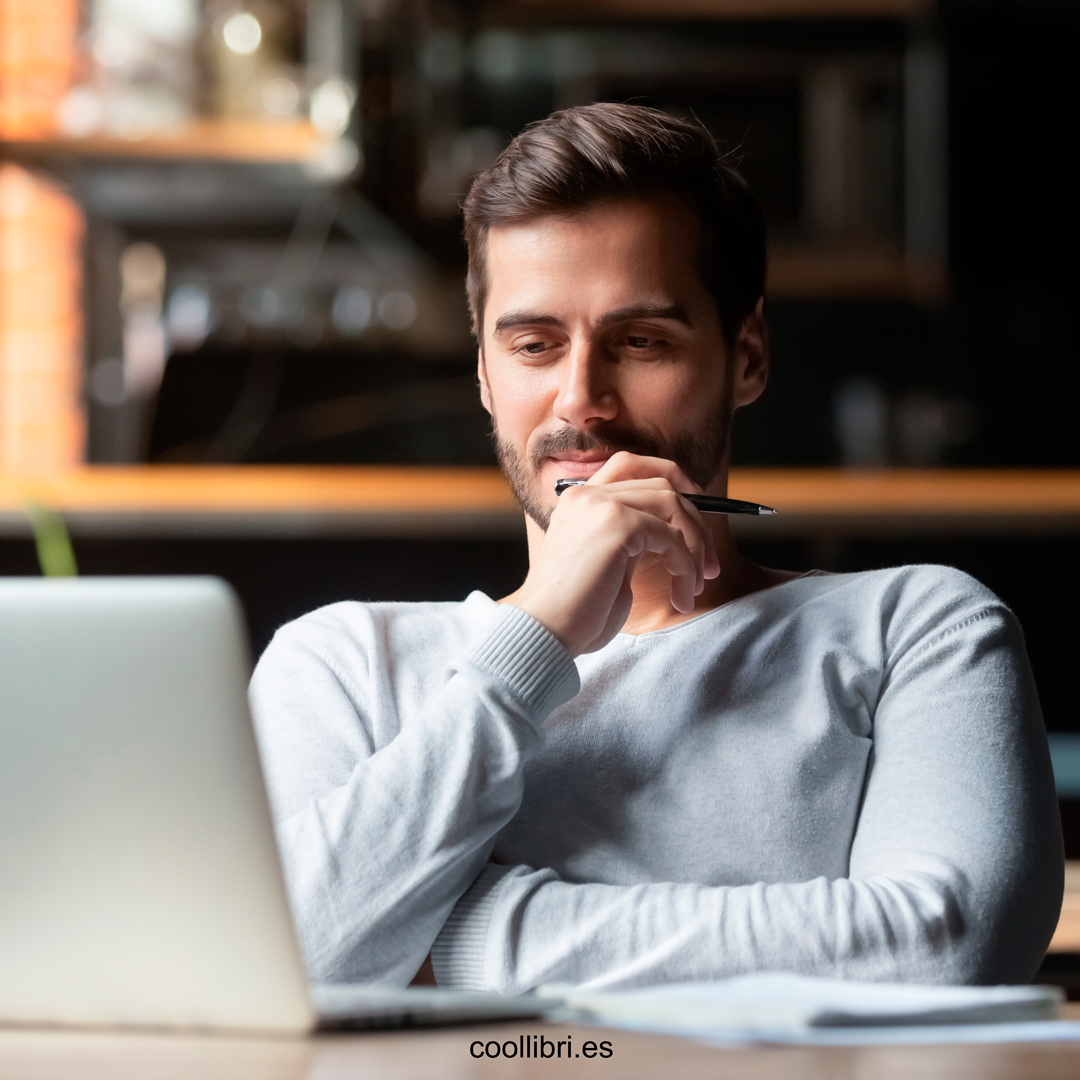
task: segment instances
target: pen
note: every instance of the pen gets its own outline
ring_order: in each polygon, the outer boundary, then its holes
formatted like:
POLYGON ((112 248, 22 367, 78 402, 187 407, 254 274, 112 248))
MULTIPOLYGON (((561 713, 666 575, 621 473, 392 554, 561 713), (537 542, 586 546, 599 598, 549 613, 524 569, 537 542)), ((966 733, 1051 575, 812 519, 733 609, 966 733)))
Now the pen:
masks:
MULTIPOLYGON (((746 501, 680 492, 681 496, 702 512, 724 514, 776 515, 777 511, 769 507, 746 501)), ((586 479, 561 479, 556 482, 555 490, 558 497, 569 487, 585 485, 586 479)))

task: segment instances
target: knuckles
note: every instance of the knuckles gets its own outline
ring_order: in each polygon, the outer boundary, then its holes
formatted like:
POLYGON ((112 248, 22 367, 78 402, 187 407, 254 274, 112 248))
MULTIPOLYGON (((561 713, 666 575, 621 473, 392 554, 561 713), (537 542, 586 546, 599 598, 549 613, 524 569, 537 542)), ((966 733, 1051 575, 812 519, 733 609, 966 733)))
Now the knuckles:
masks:
POLYGON ((665 458, 649 457, 623 450, 614 453, 605 464, 603 468, 605 478, 611 482, 633 479, 662 479, 674 485, 687 483, 677 463, 665 458))
POLYGON ((627 520, 626 508, 622 503, 612 500, 604 500, 596 509, 597 518, 600 524, 612 529, 622 526, 627 520))
POLYGON ((608 460, 605 467, 617 472, 626 469, 632 469, 639 457, 628 451, 617 451, 608 460))

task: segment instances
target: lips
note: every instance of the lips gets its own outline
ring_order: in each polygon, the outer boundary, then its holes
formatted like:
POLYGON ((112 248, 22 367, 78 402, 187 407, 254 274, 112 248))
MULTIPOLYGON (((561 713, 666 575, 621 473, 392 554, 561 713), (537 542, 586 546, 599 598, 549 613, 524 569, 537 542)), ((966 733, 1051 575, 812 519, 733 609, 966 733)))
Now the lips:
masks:
POLYGON ((557 457, 548 459, 548 463, 558 475, 557 479, 589 479, 604 466, 611 455, 599 456, 592 454, 569 457, 557 457))
POLYGON ((657 439, 644 430, 618 426, 609 423, 596 430, 585 432, 568 426, 552 431, 545 431, 536 437, 530 456, 537 473, 543 472, 545 482, 550 481, 552 486, 557 479, 590 479, 616 452, 623 451, 645 456, 663 456, 657 439))

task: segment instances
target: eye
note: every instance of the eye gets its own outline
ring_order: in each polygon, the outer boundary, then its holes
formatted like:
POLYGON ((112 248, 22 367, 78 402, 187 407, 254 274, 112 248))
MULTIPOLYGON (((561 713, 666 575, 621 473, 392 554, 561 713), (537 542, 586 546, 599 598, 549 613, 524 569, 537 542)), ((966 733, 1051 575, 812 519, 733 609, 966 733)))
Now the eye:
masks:
POLYGON ((666 343, 664 339, 641 334, 630 334, 621 340, 624 345, 630 349, 638 351, 656 349, 664 346, 666 343))

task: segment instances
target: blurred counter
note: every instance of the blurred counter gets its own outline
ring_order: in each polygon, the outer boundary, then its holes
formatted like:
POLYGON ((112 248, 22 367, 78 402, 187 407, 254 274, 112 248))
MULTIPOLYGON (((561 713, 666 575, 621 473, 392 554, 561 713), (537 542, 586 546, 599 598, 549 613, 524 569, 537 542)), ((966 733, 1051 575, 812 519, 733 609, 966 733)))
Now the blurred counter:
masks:
POLYGON ((125 467, 94 466, 39 478, 0 473, 0 533, 17 534, 29 532, 23 505, 32 500, 60 511, 75 535, 122 536, 265 537, 374 536, 466 536, 515 535, 523 533, 522 517, 500 474, 495 469, 439 467, 250 467, 183 466, 125 467))
MULTIPOLYGON (((74 534, 84 536, 155 537, 520 537, 523 518, 498 470, 487 468, 381 466, 328 467, 282 466, 114 467, 94 466, 37 477, 0 472, 0 535, 18 536, 30 533, 24 507, 31 501, 60 510, 74 534)), ((732 518, 738 534, 754 538, 978 535, 1080 535, 1080 470, 830 470, 733 469, 730 495, 771 505, 781 512, 773 518, 732 518)))

